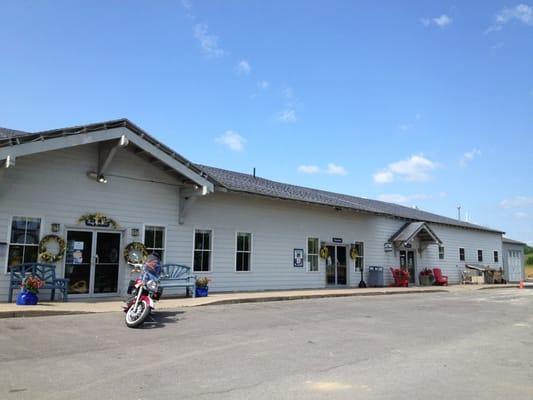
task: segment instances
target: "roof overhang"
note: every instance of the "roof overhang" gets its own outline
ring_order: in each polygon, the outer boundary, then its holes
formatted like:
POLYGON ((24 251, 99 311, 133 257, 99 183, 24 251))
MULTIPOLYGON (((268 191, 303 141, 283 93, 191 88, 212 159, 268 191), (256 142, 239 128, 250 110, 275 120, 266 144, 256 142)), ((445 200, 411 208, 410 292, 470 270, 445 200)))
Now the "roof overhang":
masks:
POLYGON ((174 152, 127 120, 119 120, 105 123, 41 132, 20 137, 16 144, 11 141, 0 141, 0 165, 7 167, 17 158, 39 153, 67 148, 81 145, 104 142, 116 139, 128 141, 134 144, 152 157, 158 160, 173 170, 201 187, 204 194, 214 191, 214 185, 201 170, 197 168, 190 162, 178 154, 174 152))
POLYGON ((442 241, 431 229, 426 222, 411 222, 406 224, 389 239, 389 242, 394 243, 398 247, 407 244, 411 244, 417 238, 423 247, 432 244, 441 245, 442 241))

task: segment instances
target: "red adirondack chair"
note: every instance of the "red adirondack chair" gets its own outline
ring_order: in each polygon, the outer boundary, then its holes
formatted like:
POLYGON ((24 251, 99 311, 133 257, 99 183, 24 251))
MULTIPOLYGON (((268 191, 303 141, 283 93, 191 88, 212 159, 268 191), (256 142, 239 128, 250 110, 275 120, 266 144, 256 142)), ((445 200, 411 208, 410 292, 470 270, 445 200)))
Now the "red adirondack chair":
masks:
POLYGON ((397 287, 408 287, 409 283, 409 273, 406 271, 402 270, 398 268, 394 269, 395 268, 390 268, 392 275, 394 279, 394 284, 393 282, 392 286, 397 287))
POLYGON ((442 275, 442 272, 440 268, 434 268, 433 271, 434 276, 435 280, 434 285, 447 286, 448 286, 448 276, 446 276, 442 275))

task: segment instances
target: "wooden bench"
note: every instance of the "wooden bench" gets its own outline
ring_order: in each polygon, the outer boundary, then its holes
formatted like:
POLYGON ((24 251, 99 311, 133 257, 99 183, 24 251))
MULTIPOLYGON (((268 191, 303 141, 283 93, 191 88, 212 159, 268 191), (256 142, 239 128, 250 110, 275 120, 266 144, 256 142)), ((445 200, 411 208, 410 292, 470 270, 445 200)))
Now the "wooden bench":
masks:
POLYGON ((56 278, 56 265, 40 263, 26 263, 21 265, 10 266, 10 278, 8 298, 8 302, 11 303, 14 289, 19 289, 24 279, 28 276, 32 276, 41 279, 44 283, 43 289, 51 289, 51 301, 53 301, 55 297, 55 289, 62 291, 62 297, 64 302, 68 301, 69 279, 56 278))
POLYGON ((166 264, 162 266, 160 285, 163 288, 178 288, 182 287, 186 288, 186 292, 187 296, 190 296, 190 292, 192 288, 192 297, 196 297, 196 276, 191 273, 191 268, 187 266, 175 264, 166 264))

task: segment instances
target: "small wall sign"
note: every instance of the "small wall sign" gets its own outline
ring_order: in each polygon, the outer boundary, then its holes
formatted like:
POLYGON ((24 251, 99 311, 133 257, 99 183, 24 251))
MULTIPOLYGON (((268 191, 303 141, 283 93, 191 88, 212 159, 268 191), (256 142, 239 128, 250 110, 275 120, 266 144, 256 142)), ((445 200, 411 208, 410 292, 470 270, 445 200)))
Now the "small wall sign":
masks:
POLYGON ((336 237, 332 238, 333 243, 343 243, 343 239, 341 238, 336 237))
POLYGON ((387 252, 392 252, 393 250, 393 244, 389 242, 385 243, 384 244, 384 251, 387 252))
POLYGON ((294 249, 293 262, 294 267, 301 268, 303 268, 304 264, 304 250, 302 249, 294 249))

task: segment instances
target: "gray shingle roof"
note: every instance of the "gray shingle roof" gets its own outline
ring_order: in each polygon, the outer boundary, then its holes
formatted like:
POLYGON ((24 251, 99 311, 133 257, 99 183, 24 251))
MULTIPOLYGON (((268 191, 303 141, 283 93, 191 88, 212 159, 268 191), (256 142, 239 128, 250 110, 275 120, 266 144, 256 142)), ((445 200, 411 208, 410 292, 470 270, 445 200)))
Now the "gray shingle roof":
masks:
POLYGON ((501 233, 502 231, 461 221, 420 210, 391 203, 314 189, 277 182, 250 175, 197 164, 196 166, 202 170, 218 183, 230 191, 241 192, 275 198, 290 200, 355 210, 355 211, 401 218, 411 221, 422 221, 473 229, 501 233))
POLYGON ((28 132, 25 132, 17 130, 6 128, 0 127, 0 139, 6 139, 15 137, 19 136, 23 136, 29 134, 28 132))
POLYGON ((504 243, 519 245, 527 246, 526 245, 526 243, 519 241, 504 237, 502 239, 504 243))

